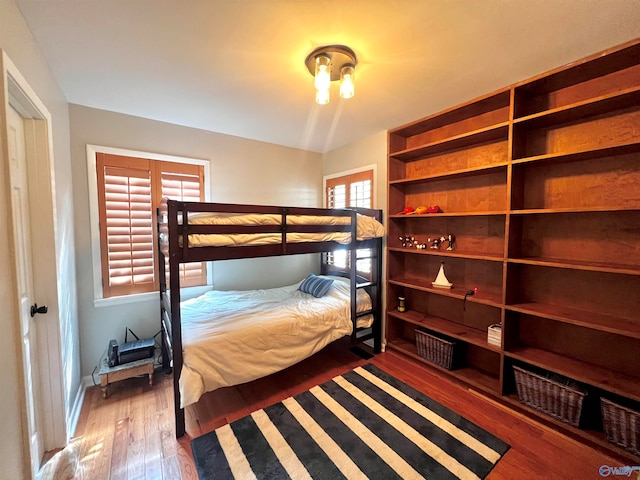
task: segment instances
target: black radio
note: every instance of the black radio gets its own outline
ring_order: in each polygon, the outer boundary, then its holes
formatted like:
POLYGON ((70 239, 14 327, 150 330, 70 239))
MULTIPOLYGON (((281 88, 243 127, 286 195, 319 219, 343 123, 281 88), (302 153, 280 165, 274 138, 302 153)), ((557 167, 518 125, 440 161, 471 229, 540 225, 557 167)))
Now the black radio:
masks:
POLYGON ((122 343, 118 348, 118 363, 121 364, 135 361, 147 358, 152 357, 154 352, 155 344, 153 337, 148 339, 137 339, 134 341, 122 343))
POLYGON ((153 338, 144 339, 140 339, 128 328, 125 337, 125 342, 119 345, 115 339, 109 341, 107 352, 107 361, 110 368, 118 365, 152 357, 155 349, 155 342, 153 338), (128 342, 127 337, 128 332, 132 333, 136 340, 128 342))

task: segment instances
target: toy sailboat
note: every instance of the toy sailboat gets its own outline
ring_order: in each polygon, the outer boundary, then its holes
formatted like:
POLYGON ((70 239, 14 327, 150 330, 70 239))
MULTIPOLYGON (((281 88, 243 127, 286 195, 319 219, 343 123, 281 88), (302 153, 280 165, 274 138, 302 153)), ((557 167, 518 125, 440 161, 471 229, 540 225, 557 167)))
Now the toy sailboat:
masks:
POLYGON ((444 261, 442 261, 441 264, 440 269, 436 278, 432 283, 433 288, 434 287, 443 288, 452 288, 453 284, 448 281, 444 272, 444 261))

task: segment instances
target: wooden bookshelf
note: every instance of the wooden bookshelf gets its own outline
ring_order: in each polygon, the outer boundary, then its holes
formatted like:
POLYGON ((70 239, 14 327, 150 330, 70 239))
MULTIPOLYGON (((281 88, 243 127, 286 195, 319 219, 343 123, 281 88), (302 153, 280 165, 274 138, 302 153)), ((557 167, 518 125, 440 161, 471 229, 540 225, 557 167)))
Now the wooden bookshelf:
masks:
MULTIPOLYGON (((428 365, 417 353, 414 330, 419 327, 455 340, 465 346, 458 369, 435 368, 546 422, 546 415, 518 403, 512 366, 541 370, 578 381, 599 396, 620 398, 640 410, 640 169, 640 39, 543 74, 389 131, 388 145, 387 346, 428 365), (487 327, 496 323, 502 323, 502 346, 487 344, 487 327), (440 213, 406 215, 401 213, 405 207, 439 205, 440 213), (431 248, 432 239, 455 234, 455 248, 431 248), (452 289, 443 289, 432 286, 442 262, 452 289), (425 249, 403 246, 400 238, 413 237, 425 249), (395 307, 399 296, 405 297, 408 310, 399 313, 395 307)), ((620 453, 620 447, 608 444, 601 429, 579 429, 555 420, 550 423, 595 446, 620 453)))

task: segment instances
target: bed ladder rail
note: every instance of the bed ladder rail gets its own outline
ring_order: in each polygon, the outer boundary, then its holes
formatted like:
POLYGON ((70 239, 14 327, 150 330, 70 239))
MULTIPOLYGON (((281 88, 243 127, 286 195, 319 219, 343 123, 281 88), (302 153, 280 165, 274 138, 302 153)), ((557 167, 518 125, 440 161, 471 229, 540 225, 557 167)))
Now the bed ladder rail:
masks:
POLYGON ((350 249, 349 254, 349 274, 351 282, 351 317, 353 325, 351 340, 352 346, 369 340, 373 340, 375 354, 380 353, 382 349, 382 323, 381 301, 382 293, 381 276, 382 260, 381 256, 382 240, 378 238, 375 242, 375 247, 366 249, 369 253, 363 254, 362 249, 350 249), (358 312, 357 301, 357 289, 367 289, 371 299, 371 308, 362 312, 358 312), (357 268, 358 261, 371 259, 371 270, 369 279, 358 275, 357 268), (357 319, 370 313, 374 316, 373 322, 370 327, 362 328, 357 328, 357 319))

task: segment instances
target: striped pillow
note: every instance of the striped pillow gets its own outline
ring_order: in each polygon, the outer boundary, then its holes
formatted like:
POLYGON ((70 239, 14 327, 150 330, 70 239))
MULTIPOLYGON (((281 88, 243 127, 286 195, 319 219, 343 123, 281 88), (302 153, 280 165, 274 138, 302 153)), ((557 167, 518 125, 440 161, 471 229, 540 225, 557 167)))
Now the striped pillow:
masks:
POLYGON ((303 280, 298 289, 303 292, 310 294, 317 298, 320 298, 326 294, 334 280, 329 278, 321 277, 317 276, 313 274, 311 274, 303 280))

